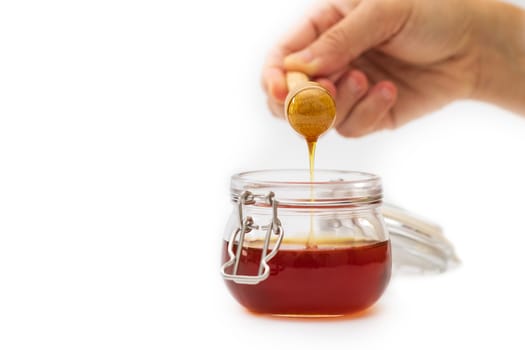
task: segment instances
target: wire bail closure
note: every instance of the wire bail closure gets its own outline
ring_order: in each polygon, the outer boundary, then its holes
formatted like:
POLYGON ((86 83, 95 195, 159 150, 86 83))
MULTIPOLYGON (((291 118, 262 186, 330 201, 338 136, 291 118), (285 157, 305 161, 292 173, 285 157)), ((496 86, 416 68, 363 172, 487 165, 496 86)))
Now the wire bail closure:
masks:
POLYGON ((245 206, 255 204, 255 195, 249 191, 243 191, 238 201, 239 226, 232 234, 229 240, 227 249, 229 257, 228 261, 221 266, 221 273, 223 278, 239 284, 244 284, 255 285, 267 279, 270 274, 270 268, 268 263, 277 253, 284 235, 284 231, 278 216, 278 202, 275 198, 274 192, 269 192, 265 197, 266 201, 272 208, 272 220, 268 225, 262 226, 255 225, 252 217, 243 215, 245 206), (253 230, 259 230, 257 229, 266 230, 266 233, 261 255, 261 258, 257 275, 239 275, 238 271, 245 235, 253 230), (272 233, 278 236, 272 251, 268 252, 272 233), (233 253, 233 247, 238 236, 237 252, 233 253), (226 269, 233 265, 233 270, 232 274, 226 273, 226 269))

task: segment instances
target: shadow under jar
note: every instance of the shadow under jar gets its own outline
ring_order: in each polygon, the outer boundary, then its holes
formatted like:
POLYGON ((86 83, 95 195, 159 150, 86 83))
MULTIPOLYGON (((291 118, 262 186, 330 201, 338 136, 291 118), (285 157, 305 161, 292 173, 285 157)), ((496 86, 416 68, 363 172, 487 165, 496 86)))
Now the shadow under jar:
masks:
POLYGON ((225 231, 222 252, 222 275, 230 292, 239 303, 252 312, 277 315, 300 316, 339 316, 363 311, 375 303, 383 293, 390 279, 391 271, 391 248, 387 230, 381 213, 382 191, 380 178, 369 173, 332 170, 316 170, 314 182, 309 182, 309 170, 266 170, 235 174, 231 180, 231 192, 234 208, 225 231))

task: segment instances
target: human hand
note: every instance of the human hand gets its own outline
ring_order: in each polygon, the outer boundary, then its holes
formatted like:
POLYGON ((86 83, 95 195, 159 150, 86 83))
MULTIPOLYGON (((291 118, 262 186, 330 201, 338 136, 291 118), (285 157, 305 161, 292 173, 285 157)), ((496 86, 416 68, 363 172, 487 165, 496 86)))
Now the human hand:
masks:
POLYGON ((288 70, 298 70, 304 72, 330 90, 335 96, 337 107, 337 116, 335 127, 341 135, 350 137, 361 136, 381 129, 398 127, 416 118, 441 107, 457 99, 466 98, 489 97, 484 85, 490 85, 493 78, 484 78, 483 70, 496 68, 487 66, 499 59, 485 59, 491 56, 487 51, 501 48, 484 48, 488 42, 499 42, 488 34, 485 28, 498 21, 507 17, 510 22, 515 16, 506 16, 507 12, 500 10, 500 3, 492 0, 451 0, 429 1, 407 0, 330 0, 321 4, 308 15, 306 19, 271 52, 263 70, 263 84, 268 96, 268 102, 273 114, 283 116, 283 102, 287 93, 284 73, 288 70))

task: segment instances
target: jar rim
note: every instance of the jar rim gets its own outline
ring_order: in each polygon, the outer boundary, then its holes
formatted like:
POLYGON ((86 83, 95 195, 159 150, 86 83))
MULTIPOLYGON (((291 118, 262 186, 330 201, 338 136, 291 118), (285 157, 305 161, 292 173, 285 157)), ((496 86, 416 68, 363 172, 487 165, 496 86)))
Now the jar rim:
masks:
POLYGON ((381 203, 382 193, 381 180, 379 176, 369 173, 357 171, 326 169, 315 169, 314 182, 309 182, 309 169, 268 169, 264 170, 247 171, 235 174, 231 177, 231 188, 232 198, 236 203, 242 192, 249 191, 261 199, 270 191, 275 193, 275 197, 279 202, 281 206, 289 205, 296 206, 328 206, 341 205, 372 204, 381 203))

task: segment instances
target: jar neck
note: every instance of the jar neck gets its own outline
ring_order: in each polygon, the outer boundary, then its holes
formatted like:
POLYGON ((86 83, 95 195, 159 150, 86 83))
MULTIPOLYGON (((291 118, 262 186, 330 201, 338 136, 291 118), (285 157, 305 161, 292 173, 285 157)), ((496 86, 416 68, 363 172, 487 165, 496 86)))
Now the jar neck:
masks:
POLYGON ((238 203, 243 194, 245 199, 249 197, 248 204, 262 207, 269 206, 268 197, 271 193, 278 202, 279 208, 308 209, 315 209, 328 208, 332 209, 360 207, 372 205, 380 205, 382 200, 382 187, 379 177, 366 173, 346 171, 322 170, 316 170, 316 181, 309 182, 309 170, 268 170, 243 173, 234 175, 231 182, 232 201, 238 203), (250 196, 244 196, 248 192, 250 196))
MULTIPOLYGON (((342 201, 320 202, 315 200, 300 202, 299 201, 292 203, 288 201, 280 201, 276 196, 277 205, 279 210, 292 211, 298 211, 303 212, 308 211, 312 212, 317 211, 349 210, 353 211, 360 210, 368 210, 380 207, 383 199, 379 198, 374 201, 365 201, 361 202, 351 201, 346 202, 342 201)), ((260 201, 256 200, 255 202, 244 203, 244 205, 251 208, 254 210, 263 212, 272 209, 271 205, 269 205, 262 200, 260 201)), ((232 202, 235 206, 239 204, 239 198, 232 198, 232 202)))

